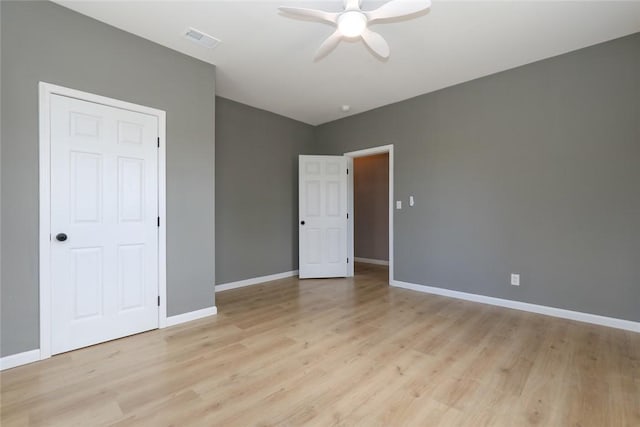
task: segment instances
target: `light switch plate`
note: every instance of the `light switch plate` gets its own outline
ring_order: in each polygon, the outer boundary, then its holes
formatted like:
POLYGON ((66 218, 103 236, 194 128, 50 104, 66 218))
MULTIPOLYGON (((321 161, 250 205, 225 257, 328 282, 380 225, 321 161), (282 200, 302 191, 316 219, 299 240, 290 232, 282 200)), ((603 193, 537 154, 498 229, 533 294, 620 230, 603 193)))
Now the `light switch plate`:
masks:
POLYGON ((414 206, 414 196, 410 196, 409 199, 409 204, 411 207, 414 206))
POLYGON ((511 285, 516 286, 520 286, 520 274, 511 274, 511 285))

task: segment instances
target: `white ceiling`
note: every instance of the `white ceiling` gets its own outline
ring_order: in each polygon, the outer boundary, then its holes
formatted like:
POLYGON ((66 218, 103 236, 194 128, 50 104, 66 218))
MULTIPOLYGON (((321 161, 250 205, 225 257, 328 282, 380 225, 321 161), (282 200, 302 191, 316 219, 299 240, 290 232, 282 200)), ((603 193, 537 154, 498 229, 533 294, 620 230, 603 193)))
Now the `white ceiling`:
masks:
MULTIPOLYGON (((374 24, 371 28, 383 35, 391 47, 391 55, 387 62, 376 59, 361 42, 342 42, 334 52, 316 63, 312 59, 315 51, 325 38, 333 32, 333 27, 327 24, 293 18, 278 13, 277 6, 286 5, 341 11, 342 0, 308 1, 239 0, 229 1, 59 1, 62 5, 122 29, 217 66, 217 93, 224 97, 315 125, 542 59, 640 31, 640 1, 615 2, 611 1, 528 1, 467 2, 435 1, 430 12, 402 22, 374 24), (207 50, 184 38, 182 33, 191 26, 221 39, 222 43, 213 50, 207 50), (340 111, 343 104, 352 106, 348 114, 340 111)), ((362 9, 374 9, 384 1, 363 0, 362 9)))

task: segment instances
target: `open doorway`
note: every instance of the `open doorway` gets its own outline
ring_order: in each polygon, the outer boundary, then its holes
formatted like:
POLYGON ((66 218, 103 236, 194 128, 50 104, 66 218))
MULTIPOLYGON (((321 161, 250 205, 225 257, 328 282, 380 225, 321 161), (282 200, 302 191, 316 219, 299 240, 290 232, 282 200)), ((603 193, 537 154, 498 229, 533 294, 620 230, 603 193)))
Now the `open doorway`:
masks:
POLYGON ((388 266, 389 255, 388 236, 389 213, 388 208, 388 183, 389 179, 388 162, 388 152, 369 156, 354 158, 353 163, 354 187, 354 261, 388 266))
POLYGON ((393 279, 393 145, 388 145, 353 152, 345 153, 351 173, 348 182, 348 206, 349 210, 348 233, 348 254, 356 262, 349 264, 350 276, 355 274, 354 264, 358 262, 368 264, 388 266, 389 272, 389 284, 393 279))

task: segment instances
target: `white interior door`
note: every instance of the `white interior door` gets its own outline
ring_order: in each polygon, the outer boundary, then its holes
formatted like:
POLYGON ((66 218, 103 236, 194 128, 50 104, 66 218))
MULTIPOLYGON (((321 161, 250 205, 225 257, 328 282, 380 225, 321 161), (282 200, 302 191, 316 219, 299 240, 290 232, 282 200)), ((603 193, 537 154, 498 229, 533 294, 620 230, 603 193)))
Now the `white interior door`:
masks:
POLYGON ((347 273, 347 159, 342 156, 299 156, 299 277, 305 278, 346 277, 347 273))
POLYGON ((140 332, 158 327, 158 148, 158 117, 57 95, 51 96, 51 224, 52 354, 59 353, 140 332))

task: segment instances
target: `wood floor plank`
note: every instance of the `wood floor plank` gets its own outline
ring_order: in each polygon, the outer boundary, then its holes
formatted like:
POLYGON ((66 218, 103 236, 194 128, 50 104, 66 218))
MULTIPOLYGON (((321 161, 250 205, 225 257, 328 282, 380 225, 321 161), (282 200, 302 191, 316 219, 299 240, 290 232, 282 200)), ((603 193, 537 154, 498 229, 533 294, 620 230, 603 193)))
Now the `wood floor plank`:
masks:
POLYGON ((216 294, 219 315, 90 347, 0 373, 0 425, 4 426, 302 426, 572 426, 640 426, 640 334, 389 287, 386 267, 358 264, 355 279, 301 280, 290 278, 216 294))

